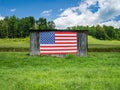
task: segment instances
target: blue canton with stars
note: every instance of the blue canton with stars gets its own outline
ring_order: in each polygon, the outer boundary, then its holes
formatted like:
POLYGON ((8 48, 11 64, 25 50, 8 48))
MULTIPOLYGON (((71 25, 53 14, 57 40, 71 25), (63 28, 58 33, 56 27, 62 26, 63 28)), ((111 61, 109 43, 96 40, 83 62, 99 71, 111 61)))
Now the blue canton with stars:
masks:
POLYGON ((40 44, 55 44, 55 32, 40 32, 40 40, 39 38, 40 42, 39 40, 40 44))

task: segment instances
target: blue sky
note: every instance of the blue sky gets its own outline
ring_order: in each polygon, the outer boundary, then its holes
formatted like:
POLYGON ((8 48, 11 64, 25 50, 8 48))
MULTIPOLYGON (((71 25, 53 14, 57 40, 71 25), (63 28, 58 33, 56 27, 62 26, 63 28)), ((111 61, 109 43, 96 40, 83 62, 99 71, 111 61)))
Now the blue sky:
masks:
POLYGON ((51 20, 55 19, 60 12, 60 9, 62 12, 62 10, 67 8, 69 7, 73 7, 77 5, 78 5, 79 1, 77 0, 0 0, 0 13, 2 16, 6 16, 17 15, 15 16, 19 17, 34 16, 37 20, 40 17, 45 17, 51 20), (49 15, 50 13, 51 15, 51 16, 49 15), (48 10, 48 14, 47 12, 48 10))
POLYGON ((84 25, 82 26, 88 25, 90 26, 99 24, 100 25, 111 25, 117 28, 120 28, 120 0, 0 0, 0 19, 2 19, 6 16, 10 16, 15 15, 20 18, 30 16, 36 17, 34 18, 37 19, 40 17, 44 17, 48 19, 46 20, 53 20, 55 23, 57 28, 65 28, 70 26, 79 25, 84 25))

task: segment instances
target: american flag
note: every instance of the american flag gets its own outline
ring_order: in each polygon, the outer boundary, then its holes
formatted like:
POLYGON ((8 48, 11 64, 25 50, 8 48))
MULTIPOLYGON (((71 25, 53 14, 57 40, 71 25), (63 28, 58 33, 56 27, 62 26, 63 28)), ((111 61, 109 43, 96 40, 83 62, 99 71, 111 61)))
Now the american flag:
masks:
POLYGON ((40 32, 40 40, 39 38, 40 42, 39 40, 40 44, 40 53, 41 55, 50 54, 77 54, 77 32, 68 32, 60 31, 62 32, 58 31, 52 31, 48 32, 40 32))

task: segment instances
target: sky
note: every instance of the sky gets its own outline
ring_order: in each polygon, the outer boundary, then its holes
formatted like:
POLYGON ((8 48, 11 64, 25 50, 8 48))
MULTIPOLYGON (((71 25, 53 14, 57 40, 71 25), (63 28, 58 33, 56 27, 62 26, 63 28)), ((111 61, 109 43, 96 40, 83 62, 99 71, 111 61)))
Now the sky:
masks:
POLYGON ((5 16, 10 16, 14 15, 20 18, 26 17, 29 16, 33 16, 36 20, 41 17, 43 17, 47 19, 49 21, 54 21, 55 25, 56 23, 56 28, 60 29, 64 29, 68 27, 79 25, 85 26, 88 25, 90 26, 95 25, 109 25, 113 26, 117 28, 120 28, 120 0, 0 0, 0 19, 4 19, 5 16))

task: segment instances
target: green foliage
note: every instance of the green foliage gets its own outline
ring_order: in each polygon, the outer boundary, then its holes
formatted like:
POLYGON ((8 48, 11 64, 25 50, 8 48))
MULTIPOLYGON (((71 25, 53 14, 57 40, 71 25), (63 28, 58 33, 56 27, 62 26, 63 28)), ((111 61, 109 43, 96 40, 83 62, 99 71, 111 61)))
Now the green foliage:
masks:
POLYGON ((120 59, 120 53, 89 53, 87 57, 80 57, 74 56, 71 58, 60 58, 56 57, 40 56, 29 56, 28 53, 4 52, 0 52, 0 90, 120 90, 120 62, 119 57, 120 59))
POLYGON ((47 23, 46 18, 39 18, 37 22, 36 20, 37 25, 38 25, 40 30, 48 29, 47 28, 47 23))
POLYGON ((53 21, 49 21, 47 22, 46 18, 39 18, 36 22, 36 27, 35 25, 36 28, 35 29, 45 30, 48 29, 55 29, 55 23, 53 21))
POLYGON ((55 29, 55 23, 53 21, 49 21, 47 24, 47 29, 55 29))
POLYGON ((77 26, 69 27, 66 29, 73 30, 88 30, 88 34, 98 39, 103 40, 120 40, 120 28, 115 28, 112 26, 108 26, 102 25, 104 26, 97 25, 95 26, 77 26))
POLYGON ((34 17, 29 16, 29 17, 22 18, 20 19, 15 16, 13 16, 7 17, 7 16, 3 19, 5 20, 0 21, 0 27, 1 25, 0 32, 1 30, 0 34, 0 38, 14 38, 25 37, 29 36, 29 32, 30 28, 32 28, 34 25, 35 21, 34 17))
POLYGON ((44 30, 47 29, 55 29, 55 25, 53 21, 49 21, 47 22, 46 18, 40 18, 37 20, 33 19, 35 18, 31 16, 22 18, 21 19, 16 17, 17 16, 11 16, 9 17, 7 16, 3 19, 5 20, 0 20, 0 38, 23 38, 29 36, 29 30, 34 29, 44 30))

